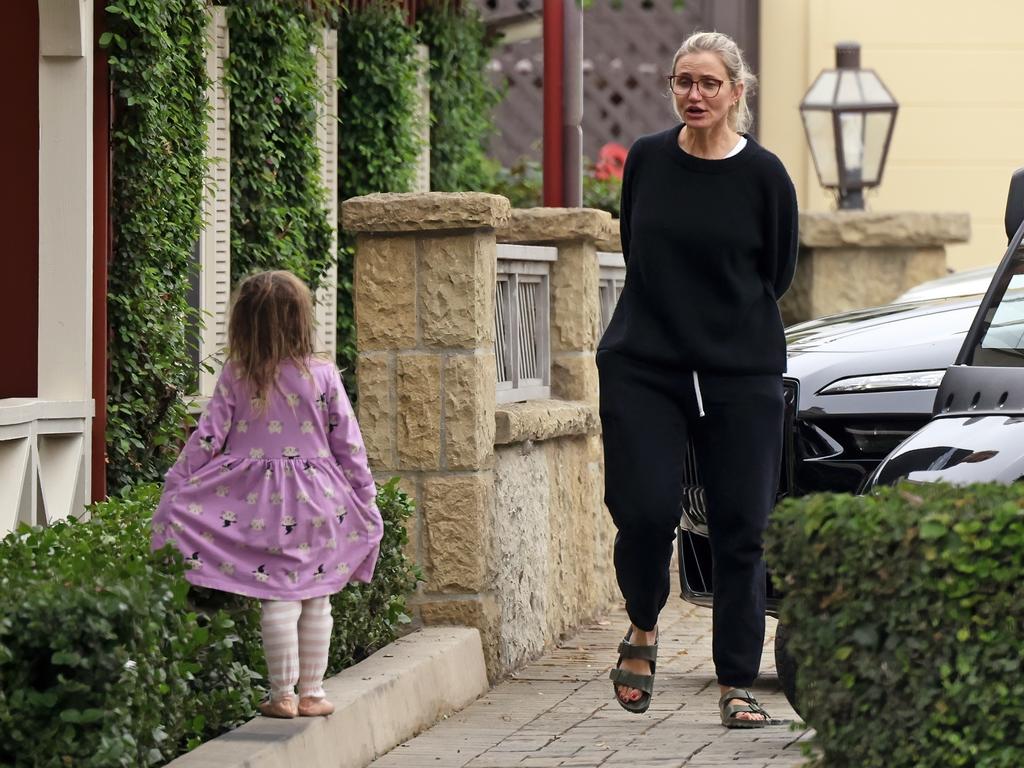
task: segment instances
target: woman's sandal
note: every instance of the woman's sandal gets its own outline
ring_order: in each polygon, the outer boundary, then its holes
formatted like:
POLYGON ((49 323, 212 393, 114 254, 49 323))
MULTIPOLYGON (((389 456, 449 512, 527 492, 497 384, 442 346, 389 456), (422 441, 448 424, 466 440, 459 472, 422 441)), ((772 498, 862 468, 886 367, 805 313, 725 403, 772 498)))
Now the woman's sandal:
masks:
POLYGON ((772 725, 778 724, 759 703, 754 696, 744 689, 730 689, 719 699, 719 706, 722 724, 727 728, 747 729, 760 728, 772 725), (743 719, 735 716, 744 712, 762 715, 760 719, 743 719), (740 700, 746 704, 730 704, 731 700, 740 700))
POLYGON ((616 701, 626 710, 638 714, 646 712, 650 705, 653 693, 658 645, 634 645, 629 642, 632 632, 632 626, 618 648, 619 656, 616 665, 610 672, 609 677, 612 682, 616 701), (643 675, 618 668, 624 659, 640 659, 650 663, 651 671, 650 675, 643 675), (619 686, 637 689, 643 694, 637 701, 624 701, 619 694, 619 686))
POLYGON ((298 715, 305 717, 327 716, 333 713, 335 710, 333 703, 322 697, 302 697, 299 702, 298 707, 298 715))
POLYGON ((282 719, 290 719, 295 718, 299 713, 294 697, 287 697, 280 699, 272 699, 261 703, 257 706, 263 716, 268 717, 282 719))

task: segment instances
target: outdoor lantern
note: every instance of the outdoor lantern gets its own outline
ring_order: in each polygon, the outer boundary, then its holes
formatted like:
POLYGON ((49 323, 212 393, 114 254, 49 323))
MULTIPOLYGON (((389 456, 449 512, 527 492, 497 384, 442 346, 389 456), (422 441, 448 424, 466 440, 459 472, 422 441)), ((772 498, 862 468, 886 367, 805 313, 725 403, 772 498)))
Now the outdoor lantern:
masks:
POLYGON ((862 209, 864 205, 862 189, 879 185, 889 148, 898 104, 874 71, 860 69, 860 47, 858 43, 844 42, 836 45, 836 68, 822 71, 806 93, 800 105, 800 111, 820 183, 825 187, 837 190, 840 209, 862 209))

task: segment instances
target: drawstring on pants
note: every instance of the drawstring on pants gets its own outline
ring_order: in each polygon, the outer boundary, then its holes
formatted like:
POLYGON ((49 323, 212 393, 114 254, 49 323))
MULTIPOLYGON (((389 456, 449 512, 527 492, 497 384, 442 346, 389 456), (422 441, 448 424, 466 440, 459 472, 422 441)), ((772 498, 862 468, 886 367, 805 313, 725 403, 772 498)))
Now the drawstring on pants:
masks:
POLYGON ((703 418, 705 414, 703 407, 701 391, 700 389, 698 375, 696 371, 693 371, 693 381, 699 417, 703 418))

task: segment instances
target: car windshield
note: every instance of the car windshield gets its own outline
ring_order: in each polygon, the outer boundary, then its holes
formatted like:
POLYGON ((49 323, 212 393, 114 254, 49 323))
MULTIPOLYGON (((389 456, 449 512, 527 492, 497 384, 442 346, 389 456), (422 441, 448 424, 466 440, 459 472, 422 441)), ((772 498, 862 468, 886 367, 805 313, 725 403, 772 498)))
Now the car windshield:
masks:
POLYGON ((996 299, 985 312, 985 327, 980 341, 973 351, 970 363, 977 366, 1024 366, 1024 252, 1018 250, 1015 260, 1008 274, 1003 277, 1004 284, 996 299))

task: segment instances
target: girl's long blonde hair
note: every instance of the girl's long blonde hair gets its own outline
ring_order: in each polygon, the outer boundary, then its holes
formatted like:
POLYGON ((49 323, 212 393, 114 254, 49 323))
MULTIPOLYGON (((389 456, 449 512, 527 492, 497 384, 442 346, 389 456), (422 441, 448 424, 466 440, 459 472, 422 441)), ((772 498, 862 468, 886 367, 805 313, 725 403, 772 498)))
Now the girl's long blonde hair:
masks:
POLYGON ((228 333, 228 360, 236 365, 239 373, 249 385, 252 397, 260 411, 264 408, 279 363, 290 360, 308 374, 308 362, 314 353, 314 316, 311 292, 301 280, 289 271, 278 270, 257 273, 245 278, 238 286, 229 318, 228 333))

